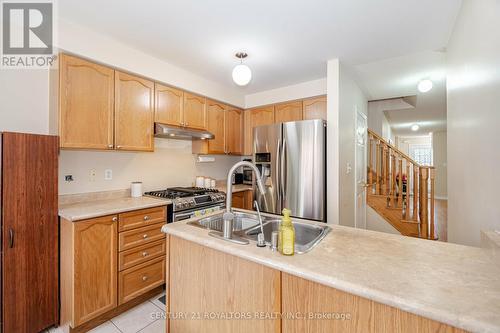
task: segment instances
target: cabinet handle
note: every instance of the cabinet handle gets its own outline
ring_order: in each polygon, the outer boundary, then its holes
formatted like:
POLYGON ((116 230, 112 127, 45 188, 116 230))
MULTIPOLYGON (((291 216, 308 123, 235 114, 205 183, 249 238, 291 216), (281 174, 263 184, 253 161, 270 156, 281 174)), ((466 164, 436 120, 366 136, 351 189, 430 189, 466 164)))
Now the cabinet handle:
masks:
POLYGON ((145 257, 149 255, 148 252, 146 252, 146 251, 142 253, 142 256, 145 257))
POLYGON ((142 218, 146 221, 149 220, 149 216, 145 215, 147 216, 145 216, 142 218))
POLYGON ((187 127, 188 125, 188 123, 184 123, 184 127, 187 127))
POLYGON ((147 239, 148 237, 147 233, 146 235, 145 233, 143 236, 143 239, 147 239))
POLYGON ((147 281, 148 277, 147 276, 143 276, 142 279, 143 281, 147 281))
POLYGON ((108 148, 112 149, 114 146, 113 144, 108 144, 108 148))
POLYGON ((115 215, 112 219, 113 222, 116 222, 118 219, 115 215))
POLYGON ((9 228, 9 247, 12 248, 13 248, 14 244, 14 233, 13 229, 9 228))
POLYGON ((116 149, 121 149, 122 147, 123 146, 120 145, 116 146, 116 149))

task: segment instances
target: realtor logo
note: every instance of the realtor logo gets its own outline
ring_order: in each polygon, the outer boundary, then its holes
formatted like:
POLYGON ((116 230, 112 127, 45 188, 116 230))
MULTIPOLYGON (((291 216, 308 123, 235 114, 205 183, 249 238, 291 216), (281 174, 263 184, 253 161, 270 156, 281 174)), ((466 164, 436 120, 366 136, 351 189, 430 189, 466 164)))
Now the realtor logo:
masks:
POLYGON ((16 67, 20 68, 33 67, 37 68, 50 66, 55 57, 52 55, 53 51, 53 2, 37 2, 33 3, 21 2, 2 2, 2 67, 16 67))

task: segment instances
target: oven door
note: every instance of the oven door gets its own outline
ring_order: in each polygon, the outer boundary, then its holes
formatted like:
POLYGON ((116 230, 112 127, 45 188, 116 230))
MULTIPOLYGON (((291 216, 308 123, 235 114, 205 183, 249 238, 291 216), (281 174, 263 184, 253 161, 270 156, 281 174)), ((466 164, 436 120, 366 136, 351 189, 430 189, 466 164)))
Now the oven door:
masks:
POLYGON ((213 212, 222 210, 226 207, 224 203, 221 203, 216 205, 200 208, 196 208, 177 212, 173 212, 173 217, 172 221, 174 222, 178 222, 184 220, 185 220, 196 217, 200 217, 213 212))

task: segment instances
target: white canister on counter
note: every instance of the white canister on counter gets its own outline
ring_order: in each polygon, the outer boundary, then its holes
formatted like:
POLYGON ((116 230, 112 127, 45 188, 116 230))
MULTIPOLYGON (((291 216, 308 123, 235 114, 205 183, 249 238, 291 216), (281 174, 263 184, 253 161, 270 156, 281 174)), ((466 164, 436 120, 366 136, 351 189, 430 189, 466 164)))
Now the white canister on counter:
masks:
POLYGON ((211 179, 211 188, 215 188, 216 186, 216 180, 215 179, 211 179))
POLYGON ((210 188, 211 186, 211 178, 206 177, 204 180, 204 187, 206 188, 210 188))
POLYGON ((142 196, 143 192, 142 191, 142 182, 136 181, 131 183, 131 197, 137 198, 142 196))
POLYGON ((200 187, 200 188, 204 187, 205 177, 201 176, 197 176, 196 178, 195 185, 196 187, 200 187))

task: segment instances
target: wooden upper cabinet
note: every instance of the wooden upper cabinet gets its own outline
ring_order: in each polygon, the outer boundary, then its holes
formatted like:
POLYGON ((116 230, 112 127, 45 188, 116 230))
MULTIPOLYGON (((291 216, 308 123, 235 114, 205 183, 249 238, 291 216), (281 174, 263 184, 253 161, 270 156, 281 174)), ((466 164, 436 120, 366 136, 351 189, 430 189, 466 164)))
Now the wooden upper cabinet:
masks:
POLYGON ((200 96, 184 92, 184 126, 187 127, 197 129, 206 129, 207 127, 206 105, 206 101, 205 97, 200 96))
POLYGON ((226 153, 225 123, 226 111, 226 105, 213 101, 209 100, 207 102, 208 131, 214 134, 215 138, 211 140, 208 140, 208 154, 222 154, 226 153))
POLYGON ((320 119, 327 120, 327 101, 326 96, 321 96, 319 97, 307 99, 303 101, 303 120, 320 119))
POLYGON ((269 125, 274 123, 274 107, 272 104, 271 106, 256 108, 244 111, 244 127, 245 125, 244 134, 244 155, 251 155, 253 152, 253 128, 257 126, 269 125))
POLYGON ((73 265, 74 283, 73 300, 74 304, 73 315, 73 328, 110 310, 117 306, 117 229, 116 216, 106 216, 85 221, 73 222, 65 221, 65 223, 74 223, 69 227, 73 228, 74 263, 73 265))
POLYGON ((226 153, 233 155, 242 155, 243 151, 243 111, 239 109, 233 108, 228 108, 225 114, 225 127, 226 149, 226 153))
POLYGON ((182 126, 183 122, 183 91, 157 83, 155 83, 155 122, 176 126, 182 126))
POLYGON ((302 101, 293 102, 280 104, 275 105, 275 113, 274 111, 275 119, 275 123, 278 123, 294 121, 299 121, 303 119, 302 114, 302 101))
POLYGON ((59 75, 59 122, 60 144, 61 148, 106 149, 113 149, 113 114, 114 92, 114 70, 85 60, 61 53, 59 75))
POLYGON ((122 150, 147 151, 153 151, 153 128, 154 106, 153 102, 154 98, 154 82, 132 75, 117 71, 115 73, 115 148, 122 150))

